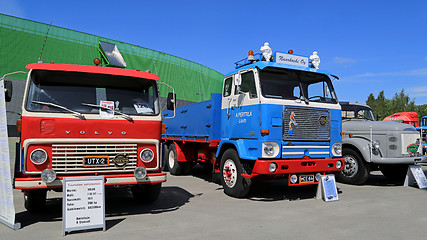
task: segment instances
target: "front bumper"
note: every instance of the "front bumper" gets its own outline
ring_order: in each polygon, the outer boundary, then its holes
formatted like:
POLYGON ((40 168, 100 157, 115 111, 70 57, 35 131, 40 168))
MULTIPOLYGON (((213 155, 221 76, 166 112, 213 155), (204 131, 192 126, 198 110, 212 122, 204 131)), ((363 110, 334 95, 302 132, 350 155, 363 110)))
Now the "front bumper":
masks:
MULTIPOLYGON (((166 173, 147 173, 147 176, 141 180, 137 180, 134 176, 130 174, 110 175, 104 175, 105 179, 105 186, 112 185, 126 185, 147 184, 151 184, 151 185, 167 181, 166 180, 166 173)), ((15 178, 14 185, 14 189, 38 189, 61 188, 63 184, 63 180, 64 176, 61 176, 51 183, 46 183, 42 181, 40 177, 36 178, 30 177, 32 178, 15 178)), ((85 176, 79 176, 82 177, 87 177, 85 176)))
POLYGON ((274 160, 256 160, 251 174, 242 174, 243 177, 250 178, 260 175, 266 175, 275 176, 286 175, 296 173, 305 173, 328 172, 332 172, 339 171, 343 170, 344 166, 344 158, 322 159, 317 159, 307 158, 309 159, 287 160, 280 159, 274 160), (277 165, 276 171, 272 173, 269 170, 269 165, 272 163, 276 163, 277 165), (337 169, 336 165, 337 161, 341 161, 341 167, 337 169))
POLYGON ((411 157, 392 158, 375 158, 375 157, 371 159, 371 162, 377 164, 415 164, 425 162, 427 162, 427 156, 425 155, 419 155, 421 156, 411 157))

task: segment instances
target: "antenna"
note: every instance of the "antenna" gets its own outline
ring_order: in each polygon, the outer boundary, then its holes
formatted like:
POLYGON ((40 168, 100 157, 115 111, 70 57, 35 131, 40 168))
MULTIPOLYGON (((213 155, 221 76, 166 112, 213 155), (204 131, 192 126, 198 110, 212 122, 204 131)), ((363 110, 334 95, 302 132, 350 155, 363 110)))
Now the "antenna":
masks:
POLYGON ((156 62, 154 59, 155 72, 157 76, 158 75, 157 71, 156 62))
POLYGON ((53 21, 51 21, 48 28, 45 38, 41 51, 39 58, 38 57, 38 62, 41 62, 41 59, 42 55, 45 45, 48 35, 52 22, 53 21))

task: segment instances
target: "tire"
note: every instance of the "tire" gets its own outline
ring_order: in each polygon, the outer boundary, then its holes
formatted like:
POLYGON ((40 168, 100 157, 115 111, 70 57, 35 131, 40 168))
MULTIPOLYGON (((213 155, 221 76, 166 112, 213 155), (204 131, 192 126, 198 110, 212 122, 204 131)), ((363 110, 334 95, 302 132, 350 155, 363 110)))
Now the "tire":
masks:
POLYGON ((232 197, 241 198, 245 197, 249 193, 252 183, 251 179, 244 178, 241 174, 246 173, 241 162, 237 153, 234 149, 227 149, 224 153, 221 159, 220 169, 221 171, 221 183, 224 189, 225 194, 232 197))
POLYGON ((159 183, 154 185, 146 184, 140 184, 132 186, 131 190, 134 198, 137 202, 141 203, 150 204, 156 201, 158 198, 160 194, 161 188, 162 183, 159 183))
POLYGON ((28 212, 36 213, 37 212, 41 212, 45 206, 46 202, 47 192, 47 190, 43 189, 32 189, 28 190, 24 195, 24 205, 28 212))
POLYGON ((168 169, 168 163, 167 165, 169 151, 167 150, 169 149, 167 145, 165 144, 163 144, 163 155, 162 162, 163 166, 162 167, 162 171, 167 171, 168 169))
POLYGON ((362 184, 366 182, 368 178, 369 174, 369 170, 366 163, 362 158, 355 150, 351 149, 343 148, 343 157, 345 161, 345 165, 343 170, 337 173, 336 172, 336 177, 339 182, 350 184, 362 184))
POLYGON ((386 178, 395 181, 403 182, 406 176, 407 171, 408 169, 408 165, 402 164, 392 164, 390 165, 380 165, 380 170, 386 178))
POLYGON ((168 148, 167 161, 166 165, 169 170, 170 174, 175 175, 182 175, 189 174, 191 171, 192 167, 192 163, 190 161, 189 163, 185 162, 178 162, 177 157, 177 153, 176 149, 175 144, 171 144, 168 148))
POLYGON ((178 175, 182 174, 182 170, 181 165, 177 160, 177 156, 175 144, 172 143, 168 148, 167 160, 166 164, 170 174, 174 175, 178 175))

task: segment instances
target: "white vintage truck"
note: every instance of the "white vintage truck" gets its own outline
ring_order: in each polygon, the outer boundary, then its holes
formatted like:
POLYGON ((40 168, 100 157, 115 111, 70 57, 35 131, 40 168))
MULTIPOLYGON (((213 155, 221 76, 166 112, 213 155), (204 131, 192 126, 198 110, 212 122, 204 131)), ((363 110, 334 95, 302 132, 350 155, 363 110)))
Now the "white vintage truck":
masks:
POLYGON ((422 151, 420 133, 412 125, 400 123, 383 121, 375 121, 374 115, 371 108, 367 105, 358 103, 340 102, 342 108, 343 154, 345 161, 344 170, 336 174, 337 180, 344 183, 357 184, 363 184, 368 178, 370 171, 380 169, 384 176, 392 180, 396 180, 403 181, 409 165, 427 161, 427 156, 422 155, 422 151))

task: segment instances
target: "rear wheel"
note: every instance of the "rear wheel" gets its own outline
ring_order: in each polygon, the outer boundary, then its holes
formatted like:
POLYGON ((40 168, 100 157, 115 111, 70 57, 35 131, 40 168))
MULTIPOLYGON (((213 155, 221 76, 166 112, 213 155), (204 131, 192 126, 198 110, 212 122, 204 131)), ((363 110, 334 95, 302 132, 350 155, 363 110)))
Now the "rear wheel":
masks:
POLYGON ((252 180, 246 178, 240 175, 246 173, 240 161, 239 157, 237 153, 233 148, 226 150, 221 159, 221 163, 220 167, 221 171, 221 182, 223 187, 226 194, 233 197, 240 198, 245 197, 249 193, 252 182, 252 180))
POLYGON ((191 162, 179 162, 177 159, 177 153, 176 149, 175 144, 171 144, 168 149, 167 160, 167 166, 169 170, 169 172, 173 175, 189 174, 191 171, 192 167, 191 162))
POLYGON ((160 183, 153 185, 147 184, 143 184, 135 185, 131 188, 133 196, 135 200, 141 203, 149 204, 154 202, 158 199, 161 189, 161 183, 160 183))
POLYGON ((401 165, 397 164, 393 164, 389 165, 380 165, 380 169, 384 176, 391 180, 398 181, 404 181, 408 169, 408 165, 402 164, 401 165))
POLYGON ((40 212, 44 207, 46 202, 47 190, 43 189, 31 189, 24 193, 24 205, 28 212, 40 212))
POLYGON ((369 174, 369 170, 368 170, 367 166, 361 156, 355 151, 352 149, 343 148, 343 157, 345 161, 345 165, 343 170, 335 174, 338 181, 345 183, 352 184, 362 184, 366 182, 368 178, 369 174))

